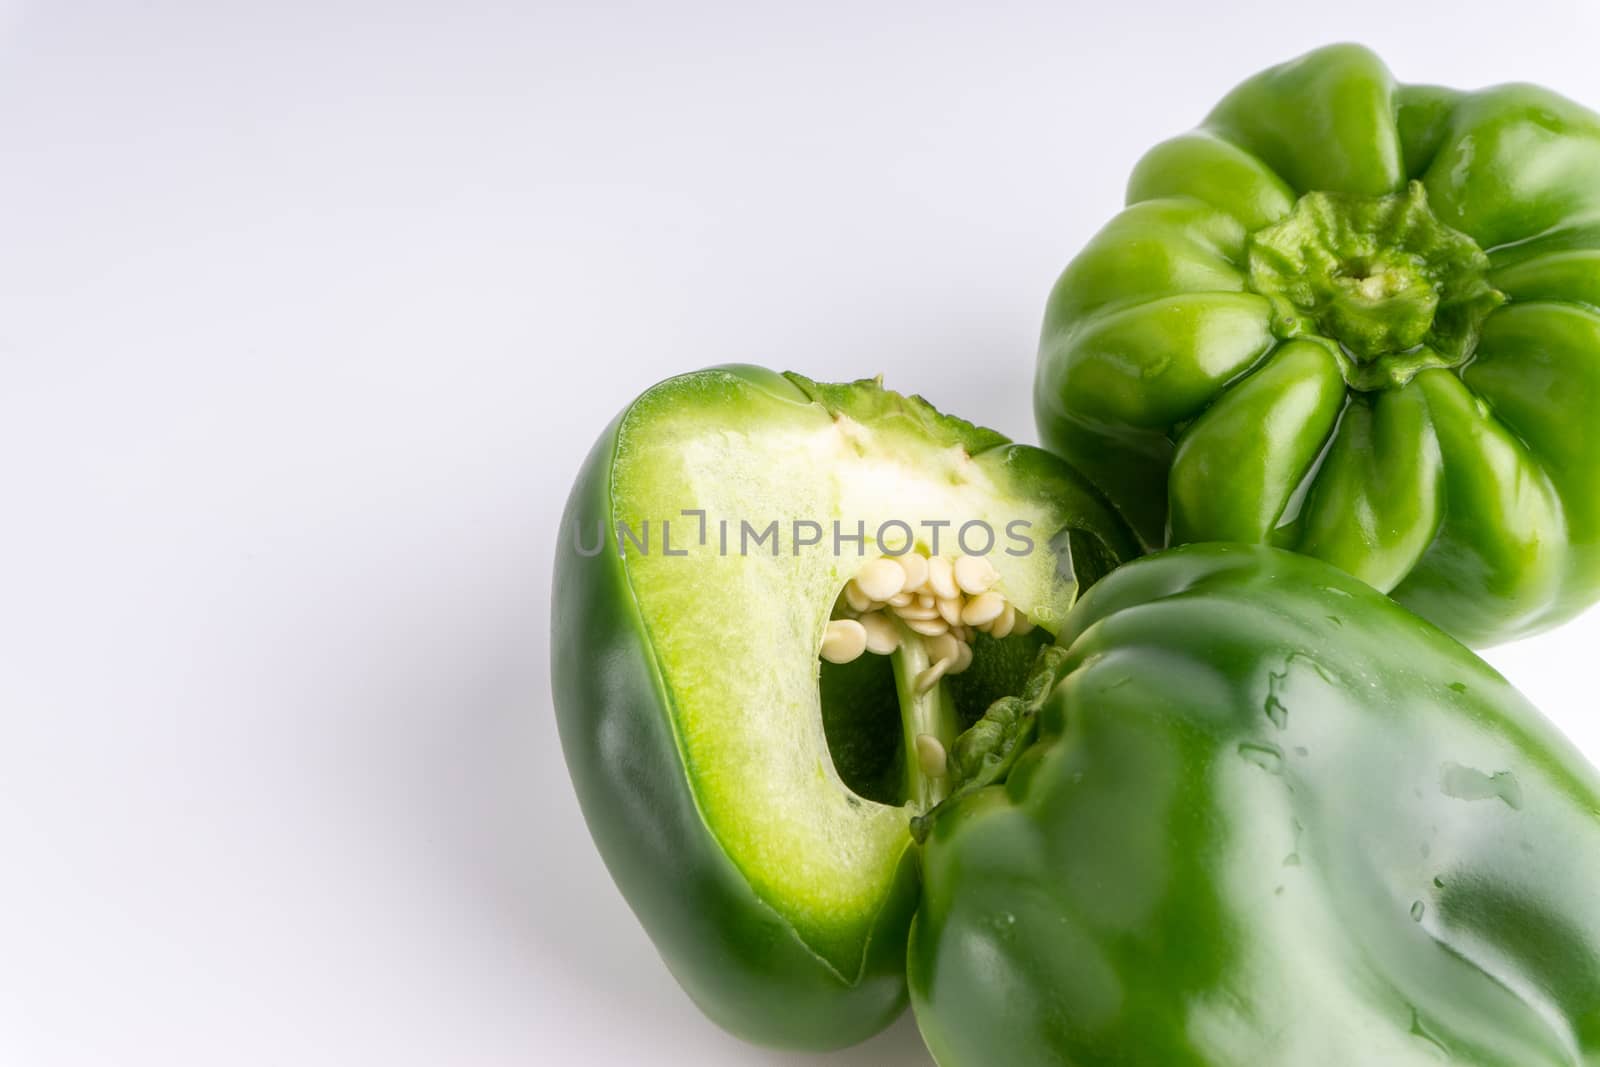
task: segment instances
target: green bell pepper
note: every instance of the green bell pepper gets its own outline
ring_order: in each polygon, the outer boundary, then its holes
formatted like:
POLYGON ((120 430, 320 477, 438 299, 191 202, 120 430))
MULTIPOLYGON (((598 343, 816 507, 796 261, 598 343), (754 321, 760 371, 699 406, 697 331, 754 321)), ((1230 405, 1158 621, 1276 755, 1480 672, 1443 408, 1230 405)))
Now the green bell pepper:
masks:
POLYGON ((1311 558, 1260 546, 1197 545, 1123 566, 1086 593, 1041 664, 1045 685, 991 725, 1024 749, 1001 783, 963 790, 925 819, 924 893, 908 957, 913 1006, 926 1040, 942 1067, 1095 1067, 1470 1063, 1482 1067, 1593 1067, 1600 1060, 1600 775, 1498 675, 1453 640, 1341 571, 1311 558))
POLYGON ((865 382, 830 386, 750 367, 724 367, 674 378, 644 393, 604 432, 583 466, 565 513, 553 591, 553 684, 561 741, 584 814, 612 875, 674 975, 710 1018, 757 1043, 818 1049, 853 1044, 886 1025, 905 1007, 905 944, 918 893, 918 861, 907 823, 942 798, 948 746, 999 697, 1021 688, 1038 647, 1064 620, 1080 588, 1138 551, 1132 537, 1089 486, 1060 460, 865 382), (972 586, 922 601, 907 590, 958 581, 972 586))
POLYGON ((1198 129, 1153 148, 1133 171, 1125 209, 1068 266, 1048 301, 1036 381, 1036 413, 1043 441, 1081 469, 1129 520, 1146 549, 1198 541, 1235 541, 1288 547, 1339 565, 1470 644, 1486 645, 1555 625, 1600 598, 1600 187, 1600 116, 1542 88, 1516 84, 1472 92, 1396 83, 1378 57, 1357 46, 1331 46, 1256 76, 1229 94, 1198 129))

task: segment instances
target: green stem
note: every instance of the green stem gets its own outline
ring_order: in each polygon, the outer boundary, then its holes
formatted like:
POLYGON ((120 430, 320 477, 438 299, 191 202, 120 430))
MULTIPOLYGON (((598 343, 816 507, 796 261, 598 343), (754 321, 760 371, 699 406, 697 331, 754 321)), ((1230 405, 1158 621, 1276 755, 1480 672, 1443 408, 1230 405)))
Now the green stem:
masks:
POLYGON ((899 647, 891 656, 902 723, 906 773, 906 794, 910 805, 921 815, 944 799, 948 791, 948 775, 931 776, 925 772, 918 754, 918 737, 925 734, 934 737, 947 752, 960 732, 960 724, 953 700, 942 681, 920 695, 916 690, 915 678, 931 666, 926 642, 897 618, 896 623, 901 639, 899 647))
POLYGON ((1331 343, 1349 387, 1362 392, 1401 387, 1424 368, 1461 366, 1473 356, 1484 320, 1507 299, 1489 283, 1490 259, 1470 237, 1449 227, 1430 210, 1424 185, 1414 181, 1402 192, 1375 197, 1315 191, 1302 196, 1290 213, 1249 238, 1249 287, 1268 300, 1273 310, 1273 330, 1280 338, 1319 337, 1331 343))

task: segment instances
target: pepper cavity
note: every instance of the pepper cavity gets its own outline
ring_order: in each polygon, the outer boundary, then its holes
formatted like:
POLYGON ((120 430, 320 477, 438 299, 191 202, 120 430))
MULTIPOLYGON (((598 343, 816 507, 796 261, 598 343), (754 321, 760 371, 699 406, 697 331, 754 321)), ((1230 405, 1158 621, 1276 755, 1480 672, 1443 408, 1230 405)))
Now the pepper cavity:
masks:
POLYGON ((867 652, 882 655, 893 654, 905 641, 916 640, 925 645, 931 665, 917 675, 916 690, 927 693, 943 676, 959 674, 971 665, 974 632, 983 631, 998 639, 1031 631, 1034 623, 1016 609, 995 586, 999 573, 981 556, 931 557, 912 551, 899 556, 881 556, 866 563, 845 586, 822 638, 821 658, 833 663, 849 663, 867 652))

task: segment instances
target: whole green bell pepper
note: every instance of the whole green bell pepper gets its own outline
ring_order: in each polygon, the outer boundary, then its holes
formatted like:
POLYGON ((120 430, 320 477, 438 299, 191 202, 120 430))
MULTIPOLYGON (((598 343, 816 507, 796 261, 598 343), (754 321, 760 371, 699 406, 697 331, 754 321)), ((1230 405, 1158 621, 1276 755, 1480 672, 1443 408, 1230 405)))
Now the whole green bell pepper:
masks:
POLYGON ((1471 644, 1490 644, 1557 624, 1600 598, 1600 227, 1600 117, 1545 89, 1516 84, 1472 92, 1396 83, 1378 57, 1357 46, 1332 46, 1263 73, 1229 93, 1199 129, 1153 148, 1133 171, 1125 209, 1066 268, 1048 303, 1036 381, 1036 411, 1042 439, 1086 473, 1132 524, 1146 548, 1200 541, 1266 542, 1339 565, 1471 644))
POLYGON ((1594 1067, 1600 1048, 1600 776, 1504 680, 1455 641, 1338 569, 1307 557, 1258 546, 1198 545, 1152 556, 1121 568, 1086 593, 1046 657, 1049 687, 1005 718, 1024 750, 1001 783, 962 791, 925 820, 924 893, 910 945, 909 975, 918 1022, 941 1067, 1207 1067, 1462 1063, 1490 1067, 1594 1067))
POLYGON ((676 377, 644 393, 604 432, 583 466, 563 519, 553 596, 553 687, 563 749, 589 826, 610 871, 672 972, 709 1017, 741 1037, 773 1045, 823 1049, 855 1043, 889 1023, 905 1007, 905 941, 918 894, 917 857, 907 823, 941 797, 945 752, 960 730, 1026 679, 1036 648, 1061 624, 1081 587, 1138 550, 1124 526, 1064 462, 866 382, 828 386, 751 367, 727 367, 676 377), (884 656, 862 655, 867 618, 840 602, 867 563, 899 573, 876 557, 903 552, 914 539, 921 583, 931 582, 932 561, 970 552, 969 563, 944 570, 946 582, 964 568, 994 594, 953 625, 923 610, 909 593, 884 656), (835 630, 859 642, 829 662, 818 661, 835 630), (928 652, 942 641, 965 658, 934 663, 928 652))

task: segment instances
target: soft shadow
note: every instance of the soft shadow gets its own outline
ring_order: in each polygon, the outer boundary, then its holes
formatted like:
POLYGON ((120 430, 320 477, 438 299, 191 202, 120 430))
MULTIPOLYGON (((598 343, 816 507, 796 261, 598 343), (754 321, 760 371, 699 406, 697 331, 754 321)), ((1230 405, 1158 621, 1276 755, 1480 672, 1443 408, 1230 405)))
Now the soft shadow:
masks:
POLYGON ((852 1048, 820 1057, 815 1054, 799 1053, 756 1052, 749 1062, 777 1067, 878 1067, 932 1067, 933 1062, 922 1041, 909 1010, 887 1030, 873 1038, 852 1048))

